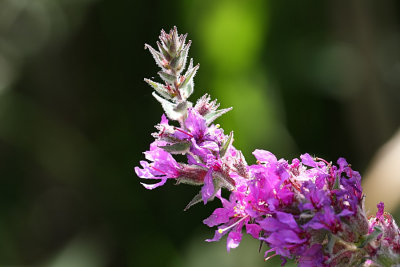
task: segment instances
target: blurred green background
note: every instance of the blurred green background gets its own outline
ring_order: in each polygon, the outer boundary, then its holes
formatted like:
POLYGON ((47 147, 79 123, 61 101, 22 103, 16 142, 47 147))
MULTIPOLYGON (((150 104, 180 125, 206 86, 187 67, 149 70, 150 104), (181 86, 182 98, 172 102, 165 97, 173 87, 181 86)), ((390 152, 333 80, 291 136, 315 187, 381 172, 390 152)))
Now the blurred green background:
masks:
POLYGON ((327 1, 195 0, 191 1, 73 0, 0 0, 0 265, 55 266, 179 266, 266 266, 255 241, 246 238, 238 249, 227 254, 224 242, 204 243, 214 232, 201 223, 219 203, 195 206, 185 213, 183 209, 198 189, 183 185, 175 187, 172 182, 151 192, 142 187, 133 170, 152 140, 153 125, 159 122, 162 110, 142 78, 155 77, 158 70, 149 53, 143 49, 145 43, 155 45, 160 29, 168 30, 175 25, 193 41, 190 56, 202 64, 195 79, 196 89, 192 101, 207 92, 219 100, 223 108, 233 106, 233 110, 217 121, 226 131, 235 130, 235 146, 242 150, 250 163, 254 162, 250 153, 257 148, 269 149, 279 157, 292 158, 306 152, 334 161, 340 156, 345 156, 355 169, 365 172, 375 152, 400 126, 400 3, 396 1, 327 1))

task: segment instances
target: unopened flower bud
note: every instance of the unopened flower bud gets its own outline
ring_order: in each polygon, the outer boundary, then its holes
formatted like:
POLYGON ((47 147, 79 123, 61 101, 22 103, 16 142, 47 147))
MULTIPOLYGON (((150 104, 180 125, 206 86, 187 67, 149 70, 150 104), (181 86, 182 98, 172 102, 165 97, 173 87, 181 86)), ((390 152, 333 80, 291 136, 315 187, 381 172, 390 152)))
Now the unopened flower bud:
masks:
POLYGON ((202 167, 197 165, 193 165, 181 164, 182 168, 180 171, 180 175, 177 179, 177 183, 183 183, 193 185, 202 185, 204 182, 204 178, 207 172, 207 168, 202 167))

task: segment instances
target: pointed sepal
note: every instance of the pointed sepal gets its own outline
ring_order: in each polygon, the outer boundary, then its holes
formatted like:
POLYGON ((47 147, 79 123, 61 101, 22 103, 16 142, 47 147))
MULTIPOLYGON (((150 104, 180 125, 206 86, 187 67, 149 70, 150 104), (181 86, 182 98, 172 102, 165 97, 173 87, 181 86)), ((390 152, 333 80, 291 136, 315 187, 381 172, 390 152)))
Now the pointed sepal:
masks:
POLYGON ((204 167, 197 165, 190 165, 182 163, 181 164, 182 168, 180 172, 180 176, 176 179, 178 184, 182 183, 192 185, 200 185, 204 184, 204 179, 208 171, 208 169, 204 167))
POLYGON ((207 125, 209 125, 215 120, 219 117, 231 110, 232 110, 232 107, 228 108, 219 110, 213 111, 205 115, 204 117, 206 120, 207 125))
POLYGON ((172 94, 166 89, 165 85, 161 84, 145 78, 144 81, 148 83, 155 91, 163 97, 167 99, 172 100, 173 98, 172 94))
POLYGON ((231 131, 229 136, 228 137, 223 143, 220 149, 220 158, 223 158, 231 145, 233 141, 233 131, 231 131))
POLYGON ((196 73, 200 66, 198 63, 195 67, 189 68, 183 77, 184 77, 184 79, 180 84, 179 86, 181 94, 183 98, 183 99, 187 99, 193 92, 194 88, 194 84, 193 79, 196 73))
POLYGON ((171 74, 164 71, 159 71, 158 74, 161 78, 161 79, 167 83, 171 84, 173 85, 176 81, 176 76, 171 74))
POLYGON ((185 154, 189 151, 191 143, 192 142, 183 141, 185 142, 180 142, 168 145, 163 146, 159 146, 159 147, 172 154, 180 154, 184 155, 185 154))
POLYGON ((186 211, 191 207, 198 203, 202 202, 202 195, 200 191, 199 193, 195 195, 193 199, 188 203, 184 210, 185 211, 186 211))
POLYGON ((153 57, 156 63, 160 68, 164 68, 165 62, 163 62, 163 57, 160 52, 156 51, 154 48, 147 44, 145 44, 145 49, 149 49, 149 50, 153 57))
POLYGON ((363 248, 372 241, 376 239, 379 235, 381 235, 383 231, 381 227, 379 226, 375 226, 374 229, 375 230, 371 233, 362 237, 359 243, 358 248, 363 248))
POLYGON ((152 94, 156 99, 156 100, 160 102, 168 118, 172 120, 178 121, 187 116, 187 109, 191 107, 192 103, 188 101, 185 101, 177 104, 169 102, 169 101, 159 96, 154 92, 152 94))

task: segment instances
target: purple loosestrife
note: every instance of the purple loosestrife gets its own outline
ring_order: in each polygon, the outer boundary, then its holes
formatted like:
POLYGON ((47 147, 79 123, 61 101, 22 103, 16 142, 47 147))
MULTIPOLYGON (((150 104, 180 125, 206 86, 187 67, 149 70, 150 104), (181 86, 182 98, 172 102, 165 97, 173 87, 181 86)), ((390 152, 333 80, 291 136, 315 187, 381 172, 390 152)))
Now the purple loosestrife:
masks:
POLYGON ((200 191, 188 205, 187 208, 201 201, 205 203, 214 197, 220 188, 224 187, 232 191, 235 187, 235 181, 230 174, 234 168, 247 169, 242 154, 232 146, 233 134, 227 135, 216 125, 212 124, 215 119, 231 109, 218 110, 219 105, 207 95, 199 99, 194 107, 187 99, 193 93, 193 78, 200 65, 193 66, 192 59, 185 74, 181 75, 186 63, 190 42, 185 44, 186 35, 178 35, 176 27, 168 34, 162 31, 158 44, 159 52, 146 44, 145 48, 149 49, 157 64, 162 70, 158 73, 164 84, 145 79, 155 90, 153 96, 161 103, 166 115, 162 116, 161 122, 156 126, 157 132, 153 134, 156 140, 150 145, 150 150, 144 153, 146 158, 150 163, 146 161, 140 162, 142 168, 136 166, 135 171, 140 178, 147 179, 159 179, 155 184, 142 183, 147 189, 152 189, 162 185, 169 179, 174 179, 179 183, 184 183, 203 186, 200 191), (173 158, 173 154, 181 154, 186 156, 188 162, 178 162, 173 158), (168 117, 171 121, 176 121, 175 126, 169 123, 168 117))
POLYGON ((190 42, 185 44, 186 35, 179 35, 175 26, 168 34, 162 30, 157 50, 146 44, 144 48, 148 48, 161 70, 158 74, 164 83, 158 83, 148 79, 144 80, 156 91, 152 94, 161 104, 165 112, 160 123, 156 125, 157 132, 153 134, 155 140, 144 154, 147 161, 140 161, 141 167, 135 167, 136 173, 140 178, 157 181, 142 183, 146 189, 151 189, 164 185, 168 179, 175 179, 177 184, 182 183, 201 186, 199 192, 187 206, 185 210, 200 202, 206 203, 216 197, 221 201, 222 207, 216 209, 203 223, 210 227, 217 227, 214 237, 205 241, 210 242, 218 241, 225 235, 228 251, 239 246, 243 233, 247 233, 262 244, 266 243, 265 260, 275 256, 280 256, 283 266, 288 259, 294 259, 301 266, 400 266, 400 231, 391 215, 385 212, 383 203, 378 204, 378 213, 374 216, 367 218, 364 206, 364 197, 361 186, 361 175, 351 168, 344 158, 339 158, 336 165, 323 159, 304 154, 290 162, 284 159, 277 159, 273 153, 263 150, 255 150, 253 154, 258 162, 254 165, 248 165, 241 152, 233 146, 233 131, 228 135, 217 125, 213 124, 214 120, 231 109, 218 110, 219 105, 207 95, 200 98, 194 106, 188 99, 194 88, 193 79, 200 65, 193 66, 192 58, 184 75, 190 42), (177 153, 185 156, 184 162, 177 162, 174 157, 177 153), (221 197, 221 190, 229 190, 229 200, 221 197))

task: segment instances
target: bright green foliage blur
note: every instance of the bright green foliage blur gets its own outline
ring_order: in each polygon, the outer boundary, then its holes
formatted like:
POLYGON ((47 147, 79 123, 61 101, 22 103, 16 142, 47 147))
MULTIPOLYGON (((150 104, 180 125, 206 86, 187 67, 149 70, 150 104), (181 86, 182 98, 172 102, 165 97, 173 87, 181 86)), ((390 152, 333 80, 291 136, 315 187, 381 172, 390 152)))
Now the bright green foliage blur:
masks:
MULTIPOLYGON (((234 131, 234 145, 243 151, 249 163, 254 163, 251 153, 256 147, 270 150, 279 157, 292 158, 306 152, 334 161, 340 156, 345 156, 355 169, 364 172, 373 154, 399 127, 400 69, 399 5, 393 1, 387 3, 327 1, 193 0, 189 1, 73 0, 5 0, 0 3, 0 266, 20 265, 61 266, 185 266, 268 266, 263 260, 263 250, 259 254, 259 243, 247 238, 237 249, 227 254, 225 240, 218 243, 207 243, 203 240, 213 236, 213 231, 201 223, 220 204, 216 201, 205 207, 198 205, 185 212, 184 208, 198 189, 183 185, 175 186, 171 183, 152 191, 143 188, 133 170, 152 140, 153 126, 160 121, 162 110, 142 78, 156 79, 158 69, 148 51, 143 49, 144 42, 154 46, 161 28, 168 30, 175 25, 193 41, 189 55, 201 66, 195 78, 195 89, 191 102, 206 93, 219 100, 221 108, 234 107, 217 121, 226 132, 234 131)), ((276 257, 269 266, 276 266, 280 261, 276 257)))
POLYGON ((204 52, 199 54, 202 59, 202 64, 206 64, 202 71, 207 72, 207 76, 199 76, 200 83, 205 84, 207 89, 199 88, 210 92, 212 96, 219 99, 223 106, 229 106, 235 103, 234 110, 219 120, 225 131, 235 130, 235 146, 241 149, 247 158, 251 158, 251 152, 257 147, 268 147, 283 154, 293 151, 294 145, 283 123, 283 114, 278 114, 282 107, 273 88, 269 83, 266 67, 261 57, 267 41, 269 11, 268 2, 256 0, 252 1, 195 1, 188 8, 187 22, 194 16, 198 16, 193 26, 196 30, 200 46, 199 50, 204 52), (207 10, 198 11, 203 4, 210 6, 207 10))

